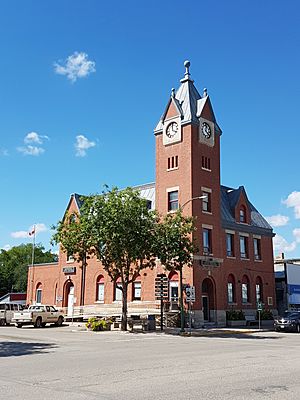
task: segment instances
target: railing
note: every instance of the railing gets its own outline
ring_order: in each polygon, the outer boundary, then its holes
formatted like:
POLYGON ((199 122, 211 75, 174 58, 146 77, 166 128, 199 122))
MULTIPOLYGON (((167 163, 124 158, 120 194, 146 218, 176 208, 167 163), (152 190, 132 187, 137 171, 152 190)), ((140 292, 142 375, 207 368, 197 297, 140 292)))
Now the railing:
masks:
MULTIPOLYGON (((75 319, 79 318, 86 319, 95 316, 103 317, 118 316, 122 315, 122 304, 121 303, 117 304, 103 304, 79 306, 74 306, 73 310, 67 307, 61 308, 64 314, 66 319, 74 318, 75 319)), ((128 315, 139 315, 160 314, 160 302, 143 302, 139 304, 128 302, 128 315)))

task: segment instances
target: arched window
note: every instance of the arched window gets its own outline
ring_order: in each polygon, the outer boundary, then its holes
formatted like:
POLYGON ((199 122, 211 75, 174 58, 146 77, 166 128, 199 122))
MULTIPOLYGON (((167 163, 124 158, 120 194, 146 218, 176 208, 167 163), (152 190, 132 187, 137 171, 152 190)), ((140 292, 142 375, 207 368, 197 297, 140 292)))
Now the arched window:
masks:
POLYGON ((57 302, 57 283, 55 284, 54 295, 54 303, 52 304, 56 304, 57 302))
POLYGON ((133 288, 132 299, 135 300, 141 300, 141 277, 139 274, 135 279, 133 283, 133 288))
POLYGON ((171 272, 169 275, 168 280, 169 278, 169 298, 170 302, 178 302, 179 294, 178 274, 175 272, 171 272))
POLYGON ((42 284, 40 283, 38 283, 36 287, 36 304, 41 304, 42 302, 42 284))
POLYGON ((235 280, 233 275, 231 273, 228 277, 227 286, 227 295, 228 303, 234 303, 235 301, 235 280))
POLYGON ((244 304, 249 303, 250 296, 249 291, 249 280, 247 276, 245 275, 244 274, 242 281, 242 303, 244 304))
POLYGON ((242 205, 240 208, 239 213, 239 222, 246 223, 246 210, 245 206, 242 205))
POLYGON ((256 303, 262 302, 263 300, 263 294, 262 292, 263 286, 261 277, 258 276, 256 279, 255 291, 256 293, 256 303))
POLYGON ((115 285, 114 298, 115 301, 122 301, 122 286, 121 277, 119 277, 116 281, 115 285))
POLYGON ((100 274, 97 278, 96 285, 96 301, 103 302, 104 302, 104 277, 101 275, 100 274))

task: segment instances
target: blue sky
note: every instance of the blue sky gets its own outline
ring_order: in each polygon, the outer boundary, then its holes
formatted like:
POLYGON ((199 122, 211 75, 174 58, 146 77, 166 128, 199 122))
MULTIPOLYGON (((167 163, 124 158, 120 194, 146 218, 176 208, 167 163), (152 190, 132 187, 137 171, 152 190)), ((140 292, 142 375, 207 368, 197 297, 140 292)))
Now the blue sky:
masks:
POLYGON ((298 1, 257 0, 181 1, 175 0, 129 1, 22 1, 6 0, 0 4, 0 44, 1 52, 0 75, 0 166, 1 176, 0 249, 30 241, 26 234, 33 224, 38 224, 37 241, 49 248, 50 227, 62 217, 71 193, 89 194, 101 191, 103 184, 122 187, 155 181, 155 162, 153 130, 166 105, 172 87, 177 88, 184 73, 183 60, 191 60, 191 74, 200 93, 207 86, 217 119, 223 131, 221 142, 221 175, 223 184, 236 187, 244 184, 249 198, 264 216, 270 217, 276 233, 275 253, 283 251, 290 257, 300 257, 299 128, 298 124, 300 85, 299 75, 300 67, 300 5, 298 1))

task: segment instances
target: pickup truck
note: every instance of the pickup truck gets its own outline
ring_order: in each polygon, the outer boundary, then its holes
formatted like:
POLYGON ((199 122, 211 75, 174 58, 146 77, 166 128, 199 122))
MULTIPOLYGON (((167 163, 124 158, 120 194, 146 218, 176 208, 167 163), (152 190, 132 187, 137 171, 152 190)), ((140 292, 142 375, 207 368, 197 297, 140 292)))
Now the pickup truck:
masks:
POLYGON ((26 309, 20 312, 15 312, 12 321, 17 328, 22 328, 23 325, 34 325, 34 327, 39 328, 44 327, 48 323, 53 323, 58 326, 61 326, 64 320, 64 316, 62 312, 58 310, 52 305, 33 305, 26 309))
POLYGON ((0 326, 8 325, 10 324, 14 314, 14 312, 23 310, 23 306, 21 304, 13 303, 0 303, 0 326))

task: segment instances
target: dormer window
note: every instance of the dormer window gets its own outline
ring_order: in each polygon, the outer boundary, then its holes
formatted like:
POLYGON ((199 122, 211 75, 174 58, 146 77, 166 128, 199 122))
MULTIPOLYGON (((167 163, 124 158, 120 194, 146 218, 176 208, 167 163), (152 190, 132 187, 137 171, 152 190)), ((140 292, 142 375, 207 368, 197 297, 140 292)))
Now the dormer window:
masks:
POLYGON ((246 210, 244 206, 242 206, 240 207, 239 216, 239 222, 244 223, 246 223, 246 210))

